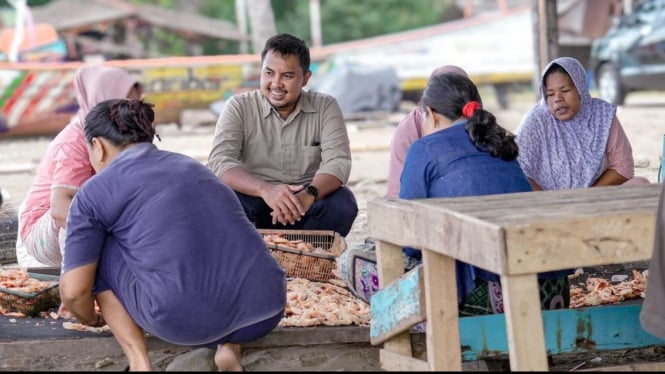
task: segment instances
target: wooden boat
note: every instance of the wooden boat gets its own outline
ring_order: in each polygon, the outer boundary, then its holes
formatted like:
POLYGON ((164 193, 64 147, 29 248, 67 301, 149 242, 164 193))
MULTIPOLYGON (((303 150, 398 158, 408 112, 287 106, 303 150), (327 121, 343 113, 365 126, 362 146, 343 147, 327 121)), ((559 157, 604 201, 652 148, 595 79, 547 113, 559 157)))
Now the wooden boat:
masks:
MULTIPOLYGON (((180 123, 180 114, 185 109, 195 109, 206 108, 213 102, 243 90, 258 86, 258 72, 260 68, 260 60, 258 55, 226 55, 220 56, 178 57, 151 59, 123 60, 100 62, 104 65, 124 68, 145 86, 145 100, 156 105, 156 123, 180 123)), ((78 108, 73 87, 73 80, 77 69, 84 65, 83 61, 69 63, 0 63, 0 138, 54 134, 61 130, 69 121, 78 108)))

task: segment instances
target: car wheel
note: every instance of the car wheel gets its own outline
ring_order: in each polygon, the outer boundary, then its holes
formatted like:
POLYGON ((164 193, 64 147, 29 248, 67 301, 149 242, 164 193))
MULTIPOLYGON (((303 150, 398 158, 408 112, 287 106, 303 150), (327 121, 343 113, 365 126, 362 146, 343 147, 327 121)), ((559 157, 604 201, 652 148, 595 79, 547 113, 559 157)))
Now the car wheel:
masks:
POLYGON ((604 64, 599 68, 597 83, 598 81, 598 89, 600 98, 613 104, 617 105, 621 105, 624 103, 626 94, 625 89, 620 80, 619 74, 616 68, 610 64, 604 64))

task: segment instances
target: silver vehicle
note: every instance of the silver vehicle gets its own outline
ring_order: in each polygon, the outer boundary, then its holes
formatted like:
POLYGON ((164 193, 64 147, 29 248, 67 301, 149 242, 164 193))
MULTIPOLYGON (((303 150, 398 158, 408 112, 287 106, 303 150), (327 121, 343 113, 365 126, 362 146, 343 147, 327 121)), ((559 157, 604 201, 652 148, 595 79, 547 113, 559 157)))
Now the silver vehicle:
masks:
POLYGON ((643 0, 638 2, 632 12, 615 20, 614 26, 610 28, 604 36, 595 40, 592 44, 590 66, 600 98, 617 105, 624 104, 627 95, 631 92, 645 90, 665 90, 665 0, 643 0))

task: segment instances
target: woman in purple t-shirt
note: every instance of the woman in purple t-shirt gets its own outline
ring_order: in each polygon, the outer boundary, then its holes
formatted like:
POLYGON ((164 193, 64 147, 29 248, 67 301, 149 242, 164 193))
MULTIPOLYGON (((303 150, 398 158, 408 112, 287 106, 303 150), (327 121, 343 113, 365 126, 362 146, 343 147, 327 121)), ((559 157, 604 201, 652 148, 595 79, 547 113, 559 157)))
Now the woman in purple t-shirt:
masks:
POLYGON ((160 150, 152 143, 155 135, 153 105, 137 100, 115 99, 99 103, 86 117, 85 134, 91 162, 97 173, 82 186, 73 200, 67 224, 67 236, 60 287, 61 299, 79 322, 93 326, 108 325, 127 357, 131 370, 151 370, 144 332, 149 333, 172 344, 198 346, 218 345, 215 362, 221 371, 242 370, 239 344, 260 338, 276 327, 283 316, 286 300, 286 278, 283 270, 269 252, 261 236, 246 216, 235 194, 201 163, 182 154, 160 150), (102 312, 95 312, 95 300, 102 312))

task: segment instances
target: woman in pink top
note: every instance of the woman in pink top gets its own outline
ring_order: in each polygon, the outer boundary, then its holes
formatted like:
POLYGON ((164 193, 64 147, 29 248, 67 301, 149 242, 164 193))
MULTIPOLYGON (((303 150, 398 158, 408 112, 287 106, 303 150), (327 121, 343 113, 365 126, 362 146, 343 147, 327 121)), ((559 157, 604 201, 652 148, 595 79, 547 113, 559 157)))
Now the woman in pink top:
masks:
MULTIPOLYGON (((407 152, 411 144, 423 136, 423 129, 422 110, 418 104, 398 125, 391 141, 387 192, 385 197, 392 198, 396 198, 399 196, 400 184, 400 178, 407 152)), ((445 65, 435 69, 430 75, 430 79, 435 76, 441 73, 454 73, 459 74, 468 78, 468 74, 462 68, 452 65, 445 65)))
POLYGON ((19 266, 27 267, 60 266, 64 249, 65 223, 71 202, 77 189, 95 173, 90 163, 83 130, 85 116, 97 104, 107 99, 118 98, 139 99, 142 93, 142 87, 138 81, 122 69, 113 67, 85 66, 77 71, 74 83, 79 110, 66 127, 51 141, 37 170, 35 179, 29 190, 26 198, 19 207, 19 223, 16 253, 19 266))

